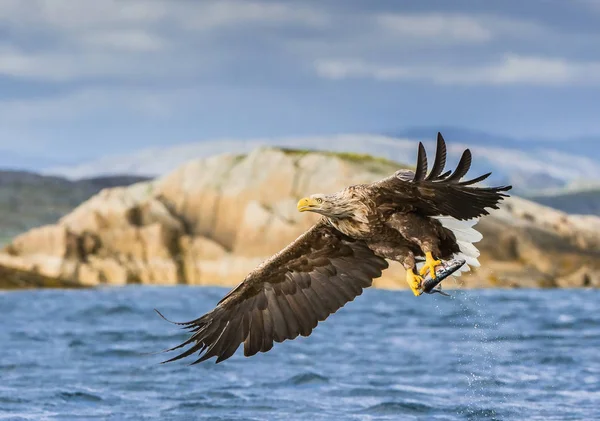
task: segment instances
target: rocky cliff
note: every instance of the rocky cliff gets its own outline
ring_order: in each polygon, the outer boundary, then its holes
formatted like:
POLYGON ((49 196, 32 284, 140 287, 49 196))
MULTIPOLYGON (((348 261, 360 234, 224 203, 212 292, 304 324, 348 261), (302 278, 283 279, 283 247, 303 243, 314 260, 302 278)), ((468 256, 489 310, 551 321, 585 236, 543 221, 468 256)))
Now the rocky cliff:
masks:
MULTIPOLYGON (((317 215, 296 212, 295 205, 299 197, 317 192, 332 192, 350 184, 374 181, 395 172, 399 165, 385 160, 359 155, 301 151, 268 148, 256 150, 248 155, 223 155, 191 161, 170 174, 158 179, 128 186, 104 189, 54 224, 33 229, 15 238, 0 254, 0 267, 86 285, 143 283, 155 284, 234 285, 265 258, 285 246, 316 221, 317 215)), ((502 208, 480 222, 477 227, 484 235, 480 247, 482 267, 457 281, 445 281, 445 287, 507 286, 511 287, 600 286, 600 218, 589 216, 573 216, 517 198, 510 198, 502 208)), ((405 288, 404 273, 399 265, 393 263, 385 275, 375 283, 379 287, 405 288)))

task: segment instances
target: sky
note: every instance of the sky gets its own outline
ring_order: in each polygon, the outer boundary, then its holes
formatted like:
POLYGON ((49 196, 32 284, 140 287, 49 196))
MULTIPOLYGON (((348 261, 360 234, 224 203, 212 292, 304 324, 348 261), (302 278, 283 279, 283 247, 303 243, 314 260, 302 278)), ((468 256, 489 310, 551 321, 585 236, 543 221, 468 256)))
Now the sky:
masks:
POLYGON ((357 133, 391 133, 415 126, 455 126, 523 139, 533 138, 566 139, 600 134, 600 0, 462 1, 384 1, 372 0, 306 1, 76 0, 0 0, 0 166, 20 165, 33 167, 75 163, 108 155, 130 153, 140 149, 176 145, 205 140, 357 133))

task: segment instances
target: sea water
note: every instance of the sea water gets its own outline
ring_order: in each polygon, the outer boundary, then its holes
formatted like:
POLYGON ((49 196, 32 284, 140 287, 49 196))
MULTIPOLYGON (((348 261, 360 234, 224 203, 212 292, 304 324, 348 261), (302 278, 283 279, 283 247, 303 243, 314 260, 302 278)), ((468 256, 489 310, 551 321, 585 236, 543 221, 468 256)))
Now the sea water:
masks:
POLYGON ((320 324, 311 336, 275 345, 270 352, 245 359, 239 350, 231 359, 215 366, 213 360, 189 367, 191 359, 160 365, 167 355, 145 355, 174 345, 187 338, 185 332, 159 318, 152 309, 156 308, 173 320, 192 320, 207 311, 223 296, 227 289, 200 287, 129 287, 92 290, 36 290, 0 293, 0 419, 18 420, 328 420, 600 420, 600 290, 490 290, 452 291, 452 298, 436 295, 415 297, 408 291, 369 290, 320 324))

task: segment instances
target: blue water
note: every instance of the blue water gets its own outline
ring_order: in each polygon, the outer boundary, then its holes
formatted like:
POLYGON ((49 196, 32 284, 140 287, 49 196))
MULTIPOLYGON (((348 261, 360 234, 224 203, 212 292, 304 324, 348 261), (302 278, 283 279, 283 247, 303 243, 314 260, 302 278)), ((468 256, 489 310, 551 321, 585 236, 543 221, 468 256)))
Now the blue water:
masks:
POLYGON ((239 420, 585 420, 600 419, 600 291, 493 291, 455 291, 453 298, 434 296, 413 297, 411 293, 369 290, 318 326, 310 337, 278 344, 268 353, 245 359, 240 351, 222 364, 187 365, 190 361, 159 365, 164 355, 141 355, 171 346, 187 337, 184 332, 160 319, 152 310, 155 306, 174 320, 188 320, 208 311, 227 290, 219 288, 173 288, 129 287, 113 289, 69 291, 49 290, 0 293, 0 419, 57 420, 188 420, 192 419, 239 420))

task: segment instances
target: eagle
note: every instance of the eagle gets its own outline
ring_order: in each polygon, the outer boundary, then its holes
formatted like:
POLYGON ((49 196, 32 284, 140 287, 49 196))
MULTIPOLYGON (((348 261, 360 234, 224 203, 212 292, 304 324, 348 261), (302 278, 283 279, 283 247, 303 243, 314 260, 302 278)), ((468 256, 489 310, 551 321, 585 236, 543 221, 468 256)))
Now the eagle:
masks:
POLYGON ((455 275, 480 265, 477 259, 479 253, 473 244, 483 237, 472 227, 481 216, 489 214, 488 209, 496 209, 512 186, 488 187, 473 186, 489 177, 491 172, 466 181, 461 181, 471 167, 472 155, 468 148, 464 151, 454 171, 444 172, 447 153, 444 137, 438 132, 435 160, 429 173, 426 151, 422 143, 418 145, 417 163, 414 171, 400 170, 388 177, 374 183, 354 185, 332 194, 317 193, 298 201, 297 208, 300 212, 313 212, 323 215, 319 221, 289 245, 262 263, 246 276, 244 280, 221 299, 213 310, 190 322, 173 322, 190 331, 190 337, 182 343, 164 352, 180 350, 179 354, 165 362, 175 361, 198 352, 198 357, 192 365, 215 357, 218 363, 230 358, 242 342, 246 357, 271 350, 274 343, 310 335, 317 324, 355 298, 388 268, 388 260, 400 262, 406 270, 406 280, 414 295, 421 295, 425 274, 435 278, 435 268, 448 259, 459 258, 467 261, 455 275))

